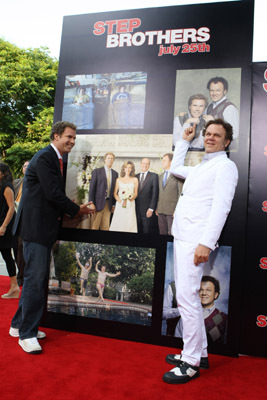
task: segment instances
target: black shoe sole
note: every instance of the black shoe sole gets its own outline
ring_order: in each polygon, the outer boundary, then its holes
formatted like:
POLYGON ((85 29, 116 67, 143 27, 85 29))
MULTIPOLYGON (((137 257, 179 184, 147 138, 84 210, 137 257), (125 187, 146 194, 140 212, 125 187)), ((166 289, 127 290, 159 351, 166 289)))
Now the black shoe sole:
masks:
POLYGON ((185 376, 176 377, 172 378, 167 375, 168 373, 162 376, 164 377, 162 378, 165 383, 174 384, 181 384, 186 383, 194 379, 199 377, 200 375, 200 373, 198 371, 193 377, 185 376))

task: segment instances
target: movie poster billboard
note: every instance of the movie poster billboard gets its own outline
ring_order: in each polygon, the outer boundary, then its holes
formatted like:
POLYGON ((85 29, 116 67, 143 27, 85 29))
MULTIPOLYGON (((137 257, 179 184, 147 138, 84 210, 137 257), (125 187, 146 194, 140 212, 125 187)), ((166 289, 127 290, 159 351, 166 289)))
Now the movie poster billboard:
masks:
MULTIPOLYGON (((172 216, 184 182, 169 177, 175 199, 170 200, 162 189, 165 164, 173 153, 175 142, 185 127, 195 123, 197 127, 197 138, 191 145, 185 161, 186 165, 196 165, 204 157, 202 134, 207 121, 219 117, 231 123, 234 128, 234 140, 228 155, 237 165, 241 175, 231 213, 221 238, 221 244, 231 251, 227 254, 229 277, 228 335, 225 341, 226 350, 236 351, 236 329, 239 318, 231 318, 234 313, 239 313, 239 290, 237 259, 244 251, 245 241, 247 181, 248 177, 250 108, 250 69, 252 53, 252 40, 253 2, 244 0, 223 3, 143 9, 80 15, 64 17, 56 95, 54 121, 66 119, 77 125, 76 145, 66 160, 66 194, 79 204, 91 201, 97 212, 88 218, 64 221, 59 240, 70 243, 92 243, 109 246, 123 246, 155 252, 151 317, 151 323, 141 327, 136 324, 136 335, 152 342, 171 343, 161 335, 165 266, 168 245, 172 243, 171 230, 163 231, 159 223, 162 205, 173 203, 174 207, 165 212, 172 216), (106 222, 96 221, 97 216, 105 207, 106 222), (104 169, 108 161, 111 175, 104 169), (236 267, 230 271, 230 267, 234 262, 236 267)), ((86 318, 86 323, 78 316, 80 329, 88 331, 98 324, 103 325, 92 318, 86 318)), ((78 250, 73 252, 71 264, 76 265, 76 277, 81 276, 75 255, 78 250)), ((104 321, 107 326, 115 326, 113 321, 104 321)), ((129 338, 131 323, 124 333, 129 338)), ((92 272, 98 260, 93 258, 92 272)), ((48 312, 49 321, 55 321, 48 312)), ((116 302, 121 300, 118 293, 116 302)))

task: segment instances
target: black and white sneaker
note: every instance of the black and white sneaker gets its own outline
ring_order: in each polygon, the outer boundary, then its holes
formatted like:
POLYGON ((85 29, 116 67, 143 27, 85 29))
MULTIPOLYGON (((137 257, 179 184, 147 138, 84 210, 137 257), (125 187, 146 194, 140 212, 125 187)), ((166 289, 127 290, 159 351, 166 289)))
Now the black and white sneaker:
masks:
POLYGON ((199 367, 193 366, 183 361, 181 361, 179 366, 176 367, 171 370, 163 375, 163 381, 167 383, 176 384, 186 383, 195 378, 199 377, 200 375, 199 371, 199 367))
MULTIPOLYGON (((173 365, 179 366, 180 365, 182 361, 181 358, 181 354, 169 354, 168 356, 167 354, 165 361, 170 364, 173 365)), ((209 369, 209 362, 208 357, 201 357, 199 368, 202 369, 209 369)))

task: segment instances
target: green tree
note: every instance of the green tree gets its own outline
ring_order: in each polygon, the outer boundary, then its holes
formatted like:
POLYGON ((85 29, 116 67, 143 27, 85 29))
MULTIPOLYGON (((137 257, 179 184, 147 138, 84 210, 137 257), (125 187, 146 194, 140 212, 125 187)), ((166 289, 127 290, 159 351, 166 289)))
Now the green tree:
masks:
POLYGON ((146 272, 150 272, 154 274, 155 253, 155 249, 150 249, 137 247, 95 244, 89 244, 85 245, 81 243, 77 245, 77 250, 85 260, 91 257, 93 258, 93 270, 97 261, 100 260, 100 265, 105 265, 110 273, 121 272, 120 281, 127 282, 135 276, 140 276, 146 272))
POLYGON ((36 152, 50 143, 50 135, 51 129, 53 122, 53 116, 54 108, 50 107, 42 110, 37 117, 35 121, 27 125, 27 130, 26 135, 24 141, 18 141, 15 143, 8 149, 6 151, 5 161, 11 166, 13 171, 15 175, 19 175, 21 172, 21 167, 25 160, 30 160, 36 152))
POLYGON ((153 286, 154 275, 149 271, 148 271, 146 272, 140 276, 136 276, 131 279, 128 284, 128 288, 129 288, 131 292, 130 297, 133 302, 139 302, 147 304, 151 304, 152 302, 153 286))
MULTIPOLYGON (((33 129, 32 123, 39 118, 41 111, 54 106, 54 102, 58 63, 57 61, 50 57, 46 48, 34 49, 21 49, 14 45, 0 38, 0 132, 1 158, 6 161, 7 152, 14 144, 22 144, 25 140, 29 138, 30 131, 28 131, 29 126, 33 129)), ((30 153, 21 147, 17 147, 22 154, 24 150, 26 156, 30 153)), ((11 162, 12 158, 7 160, 11 162)))
POLYGON ((77 263, 75 257, 75 242, 66 242, 64 243, 60 243, 59 247, 55 247, 53 253, 54 257, 55 269, 56 277, 61 281, 70 281, 71 278, 77 275, 77 263))
POLYGON ((107 278, 105 290, 106 296, 111 299, 116 297, 116 291, 114 288, 118 281, 127 285, 131 292, 131 301, 139 303, 151 304, 154 278, 155 249, 126 246, 122 246, 76 242, 68 242, 64 243, 60 243, 58 253, 55 257, 56 275, 60 280, 68 280, 72 277, 81 275, 75 259, 75 253, 78 252, 80 260, 83 265, 92 257, 92 268, 89 277, 89 281, 88 285, 94 296, 98 295, 96 290, 97 274, 95 271, 95 266, 98 260, 100 260, 100 267, 104 265, 107 267, 107 272, 113 273, 120 272, 121 274, 115 278, 107 278))

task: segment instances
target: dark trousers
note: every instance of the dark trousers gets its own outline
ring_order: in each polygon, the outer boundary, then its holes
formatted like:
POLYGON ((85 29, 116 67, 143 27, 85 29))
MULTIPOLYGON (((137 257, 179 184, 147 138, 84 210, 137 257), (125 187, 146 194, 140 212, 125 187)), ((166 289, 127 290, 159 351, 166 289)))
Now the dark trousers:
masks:
POLYGON ((151 218, 147 218, 145 214, 144 215, 137 211, 137 221, 138 233, 148 233, 150 232, 150 228, 151 218))
POLYGON ((18 243, 16 253, 16 261, 18 269, 18 271, 17 278, 21 280, 22 283, 23 281, 23 277, 24 273, 25 263, 23 253, 23 242, 21 238, 19 236, 18 239, 18 243))
POLYGON ((23 241, 23 251, 25 263, 24 276, 24 283, 18 308, 16 313, 12 320, 11 327, 19 329, 19 333, 20 339, 25 339, 38 336, 37 335, 39 325, 45 306, 47 285, 48 281, 51 253, 51 248, 33 242, 23 241))
POLYGON ((171 215, 162 214, 158 214, 158 221, 159 233, 162 235, 171 235, 171 231, 173 220, 173 216, 171 215))

